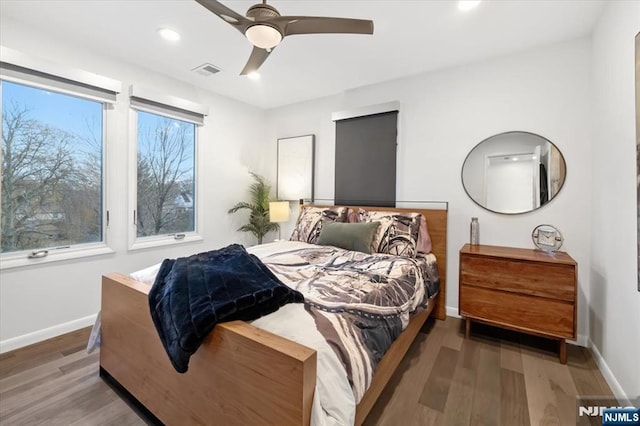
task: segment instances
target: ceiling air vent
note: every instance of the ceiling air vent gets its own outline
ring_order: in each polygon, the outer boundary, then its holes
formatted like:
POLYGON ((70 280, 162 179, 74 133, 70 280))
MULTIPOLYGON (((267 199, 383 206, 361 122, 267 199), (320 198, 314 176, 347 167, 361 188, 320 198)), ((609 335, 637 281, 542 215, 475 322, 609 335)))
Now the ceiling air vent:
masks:
POLYGON ((217 73, 221 71, 220 69, 213 65, 209 63, 205 63, 191 70, 201 75, 205 76, 209 76, 217 73))

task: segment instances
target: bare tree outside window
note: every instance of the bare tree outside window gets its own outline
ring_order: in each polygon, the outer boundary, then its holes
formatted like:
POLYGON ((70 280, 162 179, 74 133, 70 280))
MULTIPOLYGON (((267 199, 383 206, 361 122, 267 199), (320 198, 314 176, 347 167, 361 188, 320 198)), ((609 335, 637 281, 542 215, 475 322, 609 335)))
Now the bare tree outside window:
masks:
POLYGON ((150 113, 138 111, 137 212, 137 237, 143 237, 195 231, 194 210, 195 203, 194 190, 195 169, 194 164, 195 136, 195 124, 150 113))
POLYGON ((2 253, 49 248, 102 241, 102 116, 104 107, 102 103, 9 82, 2 81, 2 187, 0 203, 1 211, 1 247, 2 253))

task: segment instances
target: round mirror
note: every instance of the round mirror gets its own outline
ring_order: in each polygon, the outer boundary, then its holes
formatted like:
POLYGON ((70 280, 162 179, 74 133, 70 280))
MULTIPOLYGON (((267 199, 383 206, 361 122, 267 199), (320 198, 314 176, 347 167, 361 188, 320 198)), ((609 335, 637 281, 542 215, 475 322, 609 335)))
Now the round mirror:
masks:
POLYGON ((530 212, 546 204, 558 194, 564 183, 566 175, 566 164, 563 156, 556 146, 544 137, 529 132, 513 131, 492 136, 479 143, 466 157, 462 170, 462 182, 466 192, 473 201, 485 209, 498 213, 515 214, 530 212))

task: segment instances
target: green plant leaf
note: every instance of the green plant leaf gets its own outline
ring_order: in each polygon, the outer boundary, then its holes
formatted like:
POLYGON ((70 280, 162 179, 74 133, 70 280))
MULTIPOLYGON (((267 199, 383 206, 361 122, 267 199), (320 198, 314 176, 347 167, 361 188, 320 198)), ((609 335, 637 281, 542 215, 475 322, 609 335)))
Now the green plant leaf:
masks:
POLYGON ((255 206, 249 203, 245 202, 239 202, 230 209, 229 209, 228 213, 234 213, 238 211, 238 210, 245 209, 254 210, 255 206))
POLYGON ((276 231, 280 229, 280 224, 269 222, 269 205, 271 189, 270 183, 263 177, 255 173, 250 172, 255 181, 249 186, 250 202, 238 202, 227 212, 231 214, 245 209, 250 211, 248 223, 237 229, 241 232, 251 232, 258 240, 258 244, 262 243, 263 236, 272 231, 276 231))

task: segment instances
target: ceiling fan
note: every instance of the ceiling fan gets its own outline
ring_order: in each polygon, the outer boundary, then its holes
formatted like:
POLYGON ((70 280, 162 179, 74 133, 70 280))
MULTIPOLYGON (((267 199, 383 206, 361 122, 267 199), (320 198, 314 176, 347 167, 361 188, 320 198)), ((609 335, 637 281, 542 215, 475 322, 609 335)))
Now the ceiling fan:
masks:
POLYGON ((246 17, 239 14, 216 0, 196 0, 196 1, 244 34, 254 47, 248 61, 240 75, 244 75, 257 71, 273 50, 286 36, 303 34, 334 33, 373 34, 373 22, 369 20, 328 17, 300 16, 281 16, 277 9, 267 4, 265 0, 260 4, 255 4, 247 10, 246 17))

